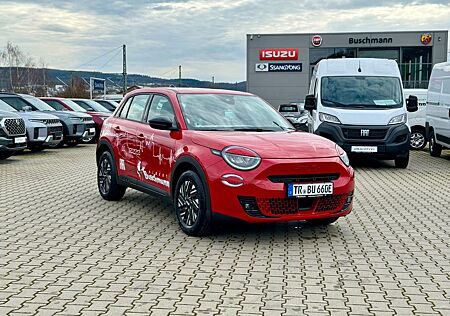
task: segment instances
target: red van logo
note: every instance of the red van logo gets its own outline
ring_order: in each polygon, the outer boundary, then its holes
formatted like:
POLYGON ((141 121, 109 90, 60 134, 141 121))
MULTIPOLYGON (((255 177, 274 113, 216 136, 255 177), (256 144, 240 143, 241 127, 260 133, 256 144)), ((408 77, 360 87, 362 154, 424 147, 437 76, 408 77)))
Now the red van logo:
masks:
POLYGON ((316 35, 311 38, 311 42, 314 47, 317 47, 321 45, 322 43, 322 37, 320 35, 316 35))
POLYGON ((422 34, 420 40, 423 45, 428 45, 432 40, 432 34, 430 33, 424 33, 426 34, 422 34))
POLYGON ((272 48, 268 49, 260 49, 259 54, 260 52, 260 60, 297 60, 299 55, 298 53, 298 49, 294 48, 272 48))

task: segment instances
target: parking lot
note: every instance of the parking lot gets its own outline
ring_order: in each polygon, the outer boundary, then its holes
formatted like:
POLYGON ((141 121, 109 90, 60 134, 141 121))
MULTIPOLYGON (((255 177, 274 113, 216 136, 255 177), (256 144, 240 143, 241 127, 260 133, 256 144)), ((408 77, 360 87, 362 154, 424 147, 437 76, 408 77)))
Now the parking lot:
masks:
POLYGON ((36 154, 25 154, 0 162, 0 252, 0 315, 38 314, 85 315, 146 315, 151 314, 196 315, 317 315, 336 314, 369 315, 450 314, 450 151, 444 152, 443 158, 431 158, 427 152, 413 152, 408 170, 396 169, 391 162, 364 161, 356 166, 357 179, 354 209, 349 216, 326 228, 313 228, 301 223, 266 225, 249 225, 232 222, 222 225, 212 236, 204 238, 188 237, 180 230, 169 205, 145 194, 130 189, 121 202, 107 202, 101 199, 96 186, 95 146, 88 145, 61 150, 51 150, 36 154))

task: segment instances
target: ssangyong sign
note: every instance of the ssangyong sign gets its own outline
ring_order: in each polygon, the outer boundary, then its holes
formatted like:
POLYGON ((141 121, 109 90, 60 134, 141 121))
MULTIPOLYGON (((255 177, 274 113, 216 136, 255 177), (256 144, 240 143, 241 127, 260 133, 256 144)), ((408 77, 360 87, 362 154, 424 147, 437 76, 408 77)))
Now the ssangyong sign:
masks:
POLYGON ((258 63, 256 64, 255 65, 255 71, 258 72, 301 72, 302 70, 302 63, 258 63))
POLYGON ((298 53, 298 49, 296 48, 270 48, 266 49, 260 49, 259 54, 260 52, 260 60, 298 60, 299 55, 298 53))

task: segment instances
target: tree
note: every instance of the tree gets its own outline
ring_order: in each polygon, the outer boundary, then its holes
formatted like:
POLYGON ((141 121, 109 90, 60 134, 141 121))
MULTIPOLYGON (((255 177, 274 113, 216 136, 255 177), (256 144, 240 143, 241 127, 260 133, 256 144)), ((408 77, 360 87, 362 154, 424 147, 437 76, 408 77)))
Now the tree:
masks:
POLYGON ((71 83, 67 86, 65 87, 64 91, 56 95, 59 97, 68 98, 89 98, 89 93, 86 87, 86 84, 80 77, 74 76, 71 79, 71 83))

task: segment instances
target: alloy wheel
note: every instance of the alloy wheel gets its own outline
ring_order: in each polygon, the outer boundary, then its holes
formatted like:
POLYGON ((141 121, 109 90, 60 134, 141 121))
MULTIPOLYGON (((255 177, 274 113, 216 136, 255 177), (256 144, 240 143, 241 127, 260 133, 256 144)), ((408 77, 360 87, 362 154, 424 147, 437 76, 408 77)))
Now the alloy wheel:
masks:
POLYGON ((99 188, 102 194, 107 195, 109 192, 111 185, 111 164, 109 160, 105 157, 101 162, 99 167, 98 174, 99 188))
POLYGON ((411 134, 410 141, 411 147, 415 149, 420 149, 424 147, 425 141, 425 137, 422 133, 418 132, 414 132, 411 134))
POLYGON ((179 217, 183 224, 189 227, 194 226, 199 216, 200 208, 198 190, 194 182, 190 180, 186 180, 180 185, 178 193, 177 206, 179 210, 179 217))

